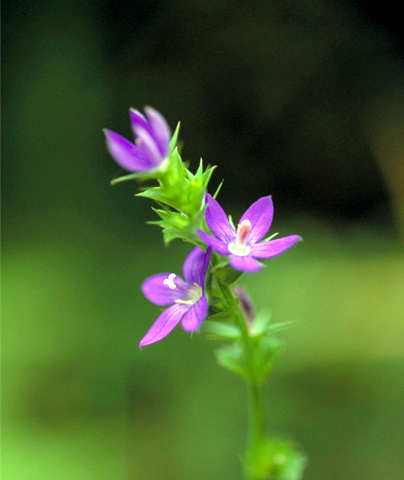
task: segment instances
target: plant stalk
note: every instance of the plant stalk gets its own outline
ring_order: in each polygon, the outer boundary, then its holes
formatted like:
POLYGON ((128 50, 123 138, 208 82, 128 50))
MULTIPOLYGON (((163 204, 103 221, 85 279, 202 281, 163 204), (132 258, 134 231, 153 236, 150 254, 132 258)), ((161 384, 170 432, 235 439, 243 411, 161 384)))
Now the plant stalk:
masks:
POLYGON ((259 459, 261 450, 265 437, 265 419, 263 401, 262 388, 261 384, 258 380, 257 375, 254 358, 254 345, 249 330, 248 325, 234 295, 229 286, 220 284, 221 290, 230 307, 233 306, 235 313, 235 320, 241 334, 248 376, 248 385, 250 401, 249 426, 249 431, 245 461, 245 475, 247 480, 258 480, 254 473, 255 469, 254 466, 259 459))

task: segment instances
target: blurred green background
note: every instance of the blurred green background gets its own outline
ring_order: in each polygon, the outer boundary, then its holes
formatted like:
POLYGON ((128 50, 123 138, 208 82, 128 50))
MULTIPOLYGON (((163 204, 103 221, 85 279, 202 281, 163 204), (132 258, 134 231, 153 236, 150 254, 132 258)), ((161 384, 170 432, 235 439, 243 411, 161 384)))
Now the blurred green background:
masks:
POLYGON ((211 191, 225 178, 220 201, 235 218, 258 197, 272 193, 275 205, 274 232, 301 234, 306 242, 269 263, 261 274, 240 279, 251 289, 258 308, 271 309, 274 320, 297 322, 281 335, 287 346, 267 385, 267 409, 270 431, 288 434, 300 444, 310 458, 306 480, 400 480, 404 471, 404 294, 404 258, 402 244, 404 221, 404 82, 403 42, 397 29, 398 12, 387 2, 375 13, 358 1, 304 0, 247 2, 178 0, 121 2, 107 1, 14 1, 2 3, 3 97, 3 203, 2 478, 9 480, 196 479, 241 479, 238 455, 243 452, 246 426, 246 393, 240 380, 215 365, 212 345, 202 332, 191 339, 179 327, 164 341, 139 351, 137 344, 159 312, 141 296, 139 285, 146 276, 163 271, 178 272, 189 247, 178 242, 164 249, 159 230, 144 223, 154 217, 147 200, 134 199, 136 184, 108 185, 111 179, 123 173, 106 152, 102 130, 105 126, 130 137, 128 108, 152 105, 164 114, 173 129, 179 119, 185 157, 195 170, 199 157, 217 166, 211 191))

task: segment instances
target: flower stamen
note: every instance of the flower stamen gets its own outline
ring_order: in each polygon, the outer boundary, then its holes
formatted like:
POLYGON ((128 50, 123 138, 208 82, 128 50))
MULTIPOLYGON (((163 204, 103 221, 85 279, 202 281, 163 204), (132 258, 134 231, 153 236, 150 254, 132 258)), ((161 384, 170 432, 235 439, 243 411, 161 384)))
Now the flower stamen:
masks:
POLYGON ((188 305, 192 306, 195 302, 192 300, 191 299, 187 300, 186 300, 179 299, 175 300, 175 303, 179 304, 188 305))
POLYGON ((168 278, 163 281, 163 284, 168 286, 171 289, 176 289, 175 281, 174 280, 176 276, 176 274, 172 273, 170 274, 169 274, 168 278))

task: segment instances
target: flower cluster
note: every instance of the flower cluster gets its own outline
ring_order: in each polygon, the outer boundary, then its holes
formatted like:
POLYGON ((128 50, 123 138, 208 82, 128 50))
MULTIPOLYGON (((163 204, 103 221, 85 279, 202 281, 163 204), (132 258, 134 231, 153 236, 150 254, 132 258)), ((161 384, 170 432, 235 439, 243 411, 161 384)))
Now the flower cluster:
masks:
MULTIPOLYGON (((148 300, 159 306, 166 307, 140 342, 140 347, 152 344, 164 338, 180 323, 186 332, 196 332, 208 314, 210 300, 213 296, 210 282, 208 292, 206 286, 207 271, 212 276, 215 270, 209 269, 211 253, 231 269, 240 273, 233 276, 234 280, 241 272, 254 273, 263 268, 259 260, 269 259, 283 253, 302 239, 299 235, 292 235, 276 239, 270 238, 263 240, 271 225, 274 211, 272 198, 268 196, 260 198, 247 209, 240 219, 237 228, 233 227, 227 215, 214 197, 207 192, 207 187, 213 168, 208 168, 204 173, 202 164, 195 175, 188 171, 175 148, 176 135, 170 140, 170 128, 161 114, 149 106, 143 115, 137 110, 130 109, 130 117, 136 141, 132 143, 116 133, 106 129, 107 148, 117 163, 127 171, 143 174, 158 181, 159 186, 146 189, 140 195, 156 200, 161 208, 155 210, 162 220, 155 222, 161 226, 167 241, 177 237, 196 245, 186 258, 183 267, 183 279, 173 273, 163 273, 147 278, 142 286, 143 293, 148 300)), ((129 176, 122 179, 142 178, 129 176)))
POLYGON ((207 324, 204 330, 214 339, 226 342, 215 351, 217 363, 246 380, 251 393, 251 418, 249 446, 244 459, 245 478, 284 480, 300 480, 306 463, 305 457, 292 442, 277 440, 265 435, 265 418, 260 390, 281 349, 281 343, 273 333, 285 326, 285 322, 272 323, 269 315, 264 312, 256 312, 245 288, 233 284, 243 273, 252 274, 262 269, 262 260, 268 260, 285 252, 302 239, 298 234, 279 238, 265 237, 272 224, 274 208, 271 196, 260 197, 246 210, 235 227, 216 199, 218 191, 212 196, 208 192, 208 186, 214 167, 203 167, 202 159, 196 172, 192 174, 181 158, 177 144, 179 123, 172 136, 168 124, 159 112, 148 106, 144 115, 136 110, 130 110, 130 117, 135 138, 134 144, 112 130, 105 130, 108 150, 118 164, 131 173, 113 180, 112 184, 130 180, 154 180, 154 185, 143 188, 137 195, 154 200, 158 206, 154 211, 160 219, 150 222, 162 227, 164 243, 180 239, 193 245, 182 266, 182 276, 172 272, 159 273, 145 279, 141 287, 144 297, 163 309, 138 346, 144 347, 158 342, 171 333, 179 323, 186 332, 197 332, 203 323, 207 324))

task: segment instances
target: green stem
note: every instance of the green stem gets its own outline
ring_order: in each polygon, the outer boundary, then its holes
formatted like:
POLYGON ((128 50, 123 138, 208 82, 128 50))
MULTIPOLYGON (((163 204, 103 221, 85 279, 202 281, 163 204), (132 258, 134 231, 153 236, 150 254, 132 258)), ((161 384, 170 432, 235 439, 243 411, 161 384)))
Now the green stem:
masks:
POLYGON ((265 422, 263 405, 262 390, 256 374, 253 349, 254 347, 248 329, 247 325, 243 316, 238 307, 237 316, 237 322, 242 334, 244 349, 247 365, 249 372, 249 389, 251 406, 250 404, 250 423, 249 446, 249 455, 247 456, 247 460, 255 458, 264 438, 265 432, 265 422))
POLYGON ((255 479, 253 466, 260 456, 260 452, 265 436, 265 420, 263 404, 262 389, 256 373, 254 358, 254 345, 245 319, 229 286, 223 285, 219 282, 220 287, 223 294, 230 307, 234 306, 235 314, 235 321, 239 328, 241 333, 248 374, 248 383, 250 398, 249 438, 248 440, 247 453, 245 459, 245 474, 247 479, 251 480, 255 479))

